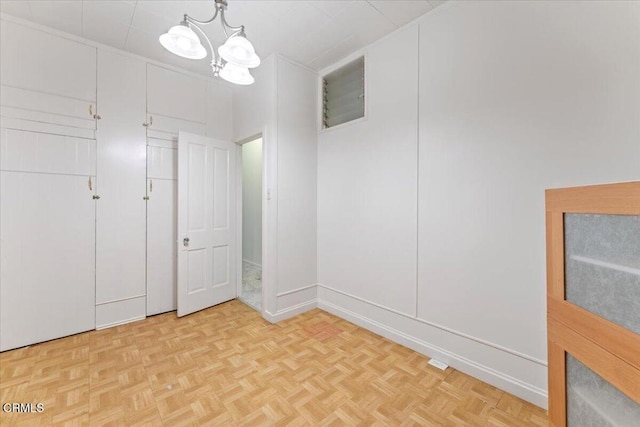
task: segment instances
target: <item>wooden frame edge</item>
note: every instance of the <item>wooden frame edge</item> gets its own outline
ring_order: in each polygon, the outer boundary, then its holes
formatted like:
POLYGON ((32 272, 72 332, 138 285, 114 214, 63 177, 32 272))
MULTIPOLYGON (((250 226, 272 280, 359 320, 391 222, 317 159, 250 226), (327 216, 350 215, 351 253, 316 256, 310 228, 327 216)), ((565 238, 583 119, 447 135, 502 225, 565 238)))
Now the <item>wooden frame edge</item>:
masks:
POLYGON ((546 234, 547 266, 547 296, 564 300, 565 296, 565 287, 564 278, 565 274, 564 267, 564 215, 560 212, 546 212, 546 234))
POLYGON ((631 182, 556 189, 545 190, 546 210, 550 212, 631 215, 640 215, 640 180, 631 182))
POLYGON ((593 342, 636 368, 640 370, 640 335, 569 302, 550 297, 547 302, 549 316, 593 342))
POLYGON ((567 418, 566 397, 565 350, 550 340, 548 342, 548 377, 549 425, 552 427, 565 427, 567 418))
POLYGON ((550 347, 557 346, 569 353, 590 369, 606 380, 634 401, 640 403, 640 370, 624 361, 553 318, 549 318, 549 343, 550 347))

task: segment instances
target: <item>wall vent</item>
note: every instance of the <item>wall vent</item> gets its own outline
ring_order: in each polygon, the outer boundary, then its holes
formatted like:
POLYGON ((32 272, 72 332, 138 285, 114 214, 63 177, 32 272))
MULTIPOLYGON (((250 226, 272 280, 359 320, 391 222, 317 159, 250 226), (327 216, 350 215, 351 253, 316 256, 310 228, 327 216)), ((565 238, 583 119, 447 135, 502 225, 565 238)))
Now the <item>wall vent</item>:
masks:
POLYGON ((322 112, 323 128, 326 129, 360 118, 364 117, 365 80, 365 64, 364 57, 361 57, 324 76, 322 80, 323 107, 322 112))

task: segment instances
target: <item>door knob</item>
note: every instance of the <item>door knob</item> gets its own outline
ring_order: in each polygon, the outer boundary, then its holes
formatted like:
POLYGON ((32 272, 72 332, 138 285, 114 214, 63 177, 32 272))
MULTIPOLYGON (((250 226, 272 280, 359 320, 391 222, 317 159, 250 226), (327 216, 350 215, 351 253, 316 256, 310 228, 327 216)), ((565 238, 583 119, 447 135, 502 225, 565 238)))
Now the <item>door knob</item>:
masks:
POLYGON ((189 242, 191 240, 187 237, 186 236, 183 240, 183 246, 187 247, 189 246, 189 242))

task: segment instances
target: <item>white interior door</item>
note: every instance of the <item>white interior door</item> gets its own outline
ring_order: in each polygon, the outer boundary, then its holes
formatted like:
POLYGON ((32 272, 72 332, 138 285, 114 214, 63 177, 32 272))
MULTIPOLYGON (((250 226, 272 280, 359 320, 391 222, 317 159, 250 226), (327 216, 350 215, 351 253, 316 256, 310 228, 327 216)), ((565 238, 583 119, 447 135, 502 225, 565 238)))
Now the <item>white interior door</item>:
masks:
POLYGON ((235 147, 233 143, 200 136, 180 131, 178 148, 178 316, 183 316, 228 300, 236 298, 236 286, 235 251, 236 234, 235 216, 232 211, 235 207, 235 147))

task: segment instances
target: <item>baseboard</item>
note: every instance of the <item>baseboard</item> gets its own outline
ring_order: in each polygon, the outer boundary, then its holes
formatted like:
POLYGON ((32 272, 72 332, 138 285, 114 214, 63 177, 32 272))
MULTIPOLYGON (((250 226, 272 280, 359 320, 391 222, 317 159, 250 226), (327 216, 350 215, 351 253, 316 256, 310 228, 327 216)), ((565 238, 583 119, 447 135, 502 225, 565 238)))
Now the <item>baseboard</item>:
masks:
POLYGON ((124 324, 143 319, 146 317, 146 296, 142 295, 103 303, 96 304, 96 329, 103 329, 124 324))
POLYGON ((279 310, 275 313, 272 313, 266 310, 263 313, 263 318, 272 323, 276 323, 282 321, 311 310, 317 308, 317 301, 315 298, 312 300, 306 301, 302 303, 289 307, 279 310))
POLYGON ((352 297, 346 297, 319 285, 317 307, 416 351, 429 357, 438 359, 463 372, 519 397, 543 408, 547 408, 546 367, 536 364, 500 350, 477 343, 428 326, 410 318, 403 318, 392 313, 386 313, 380 308, 352 297), (529 376, 525 380, 517 376, 529 376))
POLYGON ((140 316, 132 318, 131 318, 118 321, 111 323, 103 324, 99 326, 96 326, 96 330, 100 330, 109 328, 126 324, 141 320, 145 320, 146 316, 140 316))
POLYGON ((289 308, 311 301, 315 301, 317 298, 317 284, 312 284, 288 291, 283 292, 276 294, 276 309, 278 313, 289 308))

